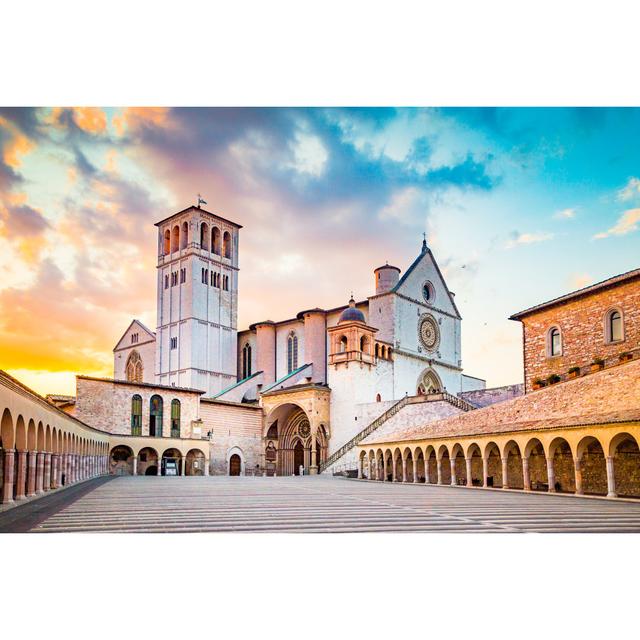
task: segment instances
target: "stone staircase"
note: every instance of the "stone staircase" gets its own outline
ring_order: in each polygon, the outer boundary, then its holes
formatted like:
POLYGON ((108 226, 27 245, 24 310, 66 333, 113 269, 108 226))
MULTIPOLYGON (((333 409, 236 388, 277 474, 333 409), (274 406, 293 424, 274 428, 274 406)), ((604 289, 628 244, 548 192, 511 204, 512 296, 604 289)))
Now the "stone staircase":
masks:
POLYGON ((394 416, 407 405, 428 402, 433 402, 444 401, 454 406, 458 409, 465 412, 473 410, 477 408, 472 404, 465 400, 446 392, 442 392, 425 396, 406 396, 402 398, 394 404, 355 436, 337 450, 325 461, 319 465, 318 473, 323 473, 349 452, 365 438, 375 431, 394 416))

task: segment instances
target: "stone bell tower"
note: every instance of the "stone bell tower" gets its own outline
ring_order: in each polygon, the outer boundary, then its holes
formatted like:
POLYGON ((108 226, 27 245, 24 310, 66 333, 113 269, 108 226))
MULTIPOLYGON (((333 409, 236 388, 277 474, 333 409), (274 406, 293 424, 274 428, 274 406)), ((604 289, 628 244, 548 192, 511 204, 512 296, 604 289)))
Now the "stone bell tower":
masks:
POLYGON ((212 396, 237 380, 238 247, 240 225, 194 205, 157 223, 158 231, 156 363, 156 383, 200 389, 212 396))

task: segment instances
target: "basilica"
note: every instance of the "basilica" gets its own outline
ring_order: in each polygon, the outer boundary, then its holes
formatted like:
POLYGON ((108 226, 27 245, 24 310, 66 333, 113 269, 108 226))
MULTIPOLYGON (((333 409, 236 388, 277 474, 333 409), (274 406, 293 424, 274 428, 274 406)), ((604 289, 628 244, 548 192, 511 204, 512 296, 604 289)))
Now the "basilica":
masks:
MULTIPOLYGON (((355 439, 374 422, 395 411, 410 397, 434 400, 420 415, 436 418, 461 409, 465 394, 484 390, 485 380, 463 374, 461 351, 461 315, 425 238, 415 259, 405 272, 387 263, 374 270, 371 295, 329 309, 311 308, 284 319, 260 319, 242 330, 237 327, 240 224, 194 205, 157 222, 157 320, 155 332, 134 319, 114 348, 114 377, 108 380, 78 376, 76 397, 66 407, 78 418, 101 429, 124 436, 198 438, 207 440, 201 465, 214 474, 259 473, 286 475, 356 469, 355 439)), ((144 449, 155 449, 142 463, 135 449, 123 442, 122 460, 114 461, 117 472, 127 472, 144 467, 162 473, 164 455, 146 442, 144 449)))

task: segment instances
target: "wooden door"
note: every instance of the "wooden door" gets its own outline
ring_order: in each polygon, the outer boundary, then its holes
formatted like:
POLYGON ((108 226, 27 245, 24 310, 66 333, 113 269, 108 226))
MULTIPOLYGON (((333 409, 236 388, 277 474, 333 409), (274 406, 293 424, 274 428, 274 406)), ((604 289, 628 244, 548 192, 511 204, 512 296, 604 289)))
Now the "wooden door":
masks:
POLYGON ((241 476, 241 460, 239 454, 233 454, 230 459, 229 468, 229 476, 241 476))

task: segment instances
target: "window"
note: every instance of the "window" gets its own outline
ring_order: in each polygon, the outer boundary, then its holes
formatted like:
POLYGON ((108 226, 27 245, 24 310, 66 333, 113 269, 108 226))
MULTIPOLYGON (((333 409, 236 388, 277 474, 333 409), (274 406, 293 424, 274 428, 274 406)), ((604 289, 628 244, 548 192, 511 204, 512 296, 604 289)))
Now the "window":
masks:
POLYGON ((368 349, 368 340, 366 336, 362 336, 360 339, 360 351, 365 353, 368 349))
POLYGON ((214 254, 219 255, 221 254, 221 242, 220 231, 215 225, 212 229, 212 250, 214 254))
POLYGON ((553 327, 549 332, 548 353, 550 357, 560 356, 562 352, 562 347, 560 330, 556 327, 553 327))
POLYGON ((138 343, 139 338, 139 334, 137 333, 132 333, 131 336, 131 343, 134 344, 138 343))
POLYGON ((169 276, 167 275, 165 275, 165 288, 166 290, 169 286, 169 276))
POLYGON ((298 368, 298 339, 297 335, 292 331, 289 335, 287 343, 287 361, 288 373, 292 372, 298 368))
POLYGON ((172 337, 170 340, 170 349, 173 350, 177 348, 178 338, 176 337, 172 337))
POLYGON ((167 229, 164 234, 164 244, 163 251, 164 255, 168 255, 170 253, 171 235, 169 229, 167 229))
POLYGON ((213 273, 213 286, 217 288, 221 287, 220 286, 220 274, 218 273, 213 273))
POLYGON ((223 242, 224 258, 231 258, 231 236, 229 232, 225 231, 223 237, 223 242))
POLYGON ((162 437, 163 427, 162 429, 163 409, 163 398, 157 395, 153 395, 150 400, 150 412, 149 435, 156 437, 162 437))
POLYGON ((132 382, 143 382, 143 365, 142 360, 138 352, 134 349, 128 356, 127 362, 125 370, 126 380, 132 382))
POLYGON ((346 336, 342 336, 340 339, 340 352, 344 354, 347 350, 347 345, 348 341, 346 336))
POLYGON ((619 310, 613 310, 607 313, 605 332, 607 342, 616 342, 624 340, 624 332, 622 315, 619 310))
POLYGON ((179 226, 177 225, 173 227, 172 238, 172 242, 171 251, 174 252, 178 250, 179 249, 180 231, 179 226))
POLYGON ((131 418, 131 434, 135 436, 142 435, 142 399, 140 395, 137 394, 132 397, 131 418))
POLYGON ((202 268, 202 283, 207 284, 208 284, 209 272, 209 270, 204 268, 202 268))
POLYGON ((180 438, 180 401, 177 399, 173 399, 171 405, 171 437, 176 438, 180 438))
POLYGON ((442 385, 437 374, 432 370, 427 370, 423 374, 419 383, 417 391, 418 395, 428 395, 442 392, 442 385))
POLYGON ((381 395, 379 392, 376 396, 376 402, 381 402, 381 395))
POLYGON ((208 251, 209 249, 209 236, 208 225, 204 222, 202 222, 200 230, 200 242, 201 248, 208 251))
POLYGON ((186 282, 186 268, 181 268, 180 271, 180 282, 181 284, 186 282))
POLYGON ((243 348, 242 355, 242 378, 244 379, 251 376, 251 354, 252 350, 250 344, 247 343, 243 348))
POLYGON ((182 226, 181 247, 181 249, 185 249, 187 247, 188 241, 188 223, 189 222, 185 221, 182 226))

